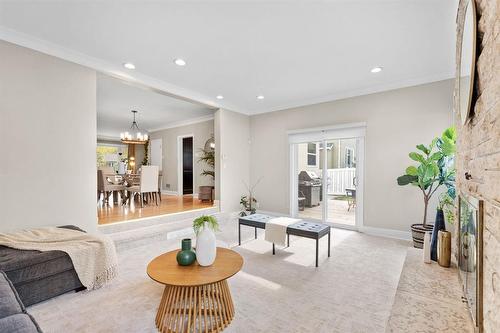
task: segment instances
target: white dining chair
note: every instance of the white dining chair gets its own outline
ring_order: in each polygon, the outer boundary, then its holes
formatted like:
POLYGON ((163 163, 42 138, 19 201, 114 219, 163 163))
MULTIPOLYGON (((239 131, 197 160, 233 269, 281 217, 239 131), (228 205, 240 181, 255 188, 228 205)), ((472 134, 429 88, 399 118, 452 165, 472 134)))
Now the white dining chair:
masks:
POLYGON ((141 170, 140 179, 140 184, 129 187, 127 190, 131 194, 131 198, 133 198, 135 194, 139 194, 142 208, 144 205, 145 194, 149 194, 155 196, 156 205, 158 205, 157 190, 158 192, 158 180, 159 166, 142 166, 141 170))

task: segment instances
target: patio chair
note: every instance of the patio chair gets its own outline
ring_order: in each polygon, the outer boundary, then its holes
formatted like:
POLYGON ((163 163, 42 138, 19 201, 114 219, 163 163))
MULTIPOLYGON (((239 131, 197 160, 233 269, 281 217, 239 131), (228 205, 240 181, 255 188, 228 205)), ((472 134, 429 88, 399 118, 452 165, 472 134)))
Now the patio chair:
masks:
POLYGON ((345 189, 348 203, 348 211, 350 211, 350 209, 356 206, 356 189, 351 188, 347 188, 345 189))

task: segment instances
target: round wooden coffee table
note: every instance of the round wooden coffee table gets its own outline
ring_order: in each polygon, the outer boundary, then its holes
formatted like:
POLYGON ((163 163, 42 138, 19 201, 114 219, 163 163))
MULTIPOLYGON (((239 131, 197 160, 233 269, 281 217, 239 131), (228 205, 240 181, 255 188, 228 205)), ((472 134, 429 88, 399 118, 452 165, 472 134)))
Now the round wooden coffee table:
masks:
POLYGON ((172 251, 159 256, 152 260, 147 267, 147 273, 151 279, 165 285, 163 294, 156 317, 156 326, 160 332, 219 332, 229 325, 234 316, 234 308, 227 280, 241 269, 244 260, 237 252, 224 248, 217 248, 217 254, 215 262, 211 266, 205 267, 201 266, 196 262, 189 266, 181 266, 177 264, 176 255, 179 250, 172 251))

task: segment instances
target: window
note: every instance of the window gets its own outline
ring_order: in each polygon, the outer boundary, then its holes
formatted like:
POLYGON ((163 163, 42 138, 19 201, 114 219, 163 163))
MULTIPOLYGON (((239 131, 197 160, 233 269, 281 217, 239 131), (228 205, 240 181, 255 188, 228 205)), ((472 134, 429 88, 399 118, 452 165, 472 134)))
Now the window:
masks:
POLYGON ((346 147, 345 150, 344 162, 346 168, 351 168, 355 167, 355 162, 354 158, 353 149, 351 148, 346 147))
POLYGON ((307 146, 307 165, 310 167, 316 167, 317 165, 317 144, 315 143, 308 143, 307 146))
POLYGON ((108 166, 112 166, 117 172, 119 167, 119 162, 128 157, 128 151, 127 146, 123 145, 105 144, 98 144, 96 148, 96 157, 97 167, 108 166))

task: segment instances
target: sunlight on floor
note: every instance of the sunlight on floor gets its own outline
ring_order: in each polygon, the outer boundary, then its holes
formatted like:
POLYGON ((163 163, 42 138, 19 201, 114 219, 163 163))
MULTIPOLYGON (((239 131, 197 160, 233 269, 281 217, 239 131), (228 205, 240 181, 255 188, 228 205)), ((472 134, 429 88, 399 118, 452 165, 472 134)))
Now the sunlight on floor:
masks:
POLYGON ((238 277, 249 281, 257 284, 263 287, 273 290, 277 290, 281 288, 281 285, 275 283, 266 279, 247 273, 243 271, 238 272, 238 277))

